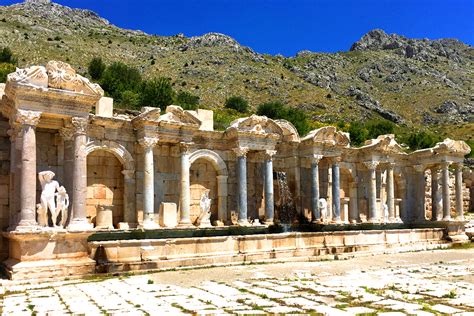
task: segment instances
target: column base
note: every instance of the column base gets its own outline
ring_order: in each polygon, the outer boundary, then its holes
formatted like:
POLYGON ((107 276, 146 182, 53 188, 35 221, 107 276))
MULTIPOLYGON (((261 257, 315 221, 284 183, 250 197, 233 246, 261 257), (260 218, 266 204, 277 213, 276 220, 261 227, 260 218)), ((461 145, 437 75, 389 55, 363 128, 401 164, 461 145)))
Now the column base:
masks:
POLYGON ((463 215, 459 215, 455 217, 455 220, 458 221, 464 221, 464 216, 463 215))
POLYGON ((88 222, 88 220, 86 219, 73 219, 67 228, 68 231, 85 231, 92 230, 93 228, 93 224, 88 222))
POLYGON ((445 217, 444 218, 443 216, 442 221, 452 221, 452 218, 449 216, 445 217))
POLYGON ((144 220, 142 224, 141 223, 140 228, 147 230, 158 229, 160 228, 159 224, 154 221, 155 220, 147 219, 149 220, 144 220))
POLYGON ((376 224, 379 223, 379 220, 376 218, 371 218, 367 220, 367 224, 368 223, 376 224))
POLYGON ((265 219, 264 224, 268 226, 274 225, 274 220, 272 219, 268 219, 270 220, 266 220, 265 219))
POLYGON ((247 221, 249 220, 244 219, 240 219, 239 221, 238 219, 237 225, 240 226, 251 226, 251 224, 247 221))
POLYGON ((178 223, 177 227, 180 228, 195 228, 195 227, 191 222, 189 219, 185 219, 187 220, 182 220, 178 223))
POLYGON ((30 232, 37 231, 41 230, 40 226, 39 226, 35 224, 29 225, 24 224, 20 224, 15 227, 11 229, 11 231, 24 232, 30 232))

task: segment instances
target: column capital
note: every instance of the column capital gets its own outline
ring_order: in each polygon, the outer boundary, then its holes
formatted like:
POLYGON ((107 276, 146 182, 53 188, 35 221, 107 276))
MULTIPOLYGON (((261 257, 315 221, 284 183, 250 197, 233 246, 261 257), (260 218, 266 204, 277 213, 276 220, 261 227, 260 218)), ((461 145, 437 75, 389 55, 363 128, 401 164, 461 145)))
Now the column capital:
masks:
POLYGON ((15 141, 20 135, 20 126, 16 123, 12 125, 10 129, 8 129, 7 133, 10 137, 10 141, 15 141))
POLYGON ((448 168, 451 164, 453 162, 449 161, 442 161, 440 164, 442 168, 448 168))
POLYGON ((185 154, 189 153, 190 149, 193 144, 194 143, 188 142, 181 142, 180 141, 179 146, 180 153, 185 154))
POLYGON ((158 140, 158 138, 152 137, 142 137, 138 142, 143 148, 148 149, 152 148, 157 144, 158 140))
POLYGON ((237 147, 239 148, 234 148, 233 151, 235 152, 238 157, 246 157, 247 154, 249 150, 249 148, 245 147, 237 147))
POLYGON ((135 171, 133 170, 122 170, 121 172, 124 176, 125 180, 128 180, 133 179, 134 175, 135 175, 135 171))
POLYGON ((386 169, 390 170, 394 170, 392 169, 394 168, 396 164, 393 162, 388 162, 384 165, 386 165, 386 169))
POLYGON ((430 167, 430 169, 432 173, 436 173, 440 170, 440 166, 438 165, 434 165, 430 167))
POLYGON ((88 122, 88 118, 77 117, 73 117, 71 120, 72 128, 74 132, 74 135, 86 135, 87 131, 88 122))
POLYGON ((454 163, 454 167, 456 172, 458 172, 462 171, 463 167, 463 163, 461 162, 457 162, 459 163, 454 163))
POLYGON ((324 156, 319 154, 313 154, 308 157, 311 160, 311 164, 312 163, 318 164, 319 162, 324 156))
POLYGON ((72 140, 74 135, 74 129, 70 127, 62 127, 64 128, 59 129, 59 133, 63 140, 68 141, 72 140))
POLYGON ((381 162, 377 161, 367 161, 362 163, 370 170, 375 170, 379 164, 381 162))
POLYGON ((41 116, 41 112, 37 111, 17 110, 16 114, 15 115, 15 121, 21 125, 22 126, 26 125, 36 127, 39 122, 41 116))
POLYGON ((272 160, 273 156, 278 152, 275 150, 265 150, 263 153, 264 159, 267 160, 272 160))
POLYGON ((425 171, 425 166, 421 164, 416 164, 418 165, 414 165, 413 167, 415 171, 420 173, 425 171))
POLYGON ((335 156, 337 157, 333 157, 329 160, 333 163, 332 164, 336 165, 340 165, 339 164, 341 161, 342 160, 340 156, 335 156))

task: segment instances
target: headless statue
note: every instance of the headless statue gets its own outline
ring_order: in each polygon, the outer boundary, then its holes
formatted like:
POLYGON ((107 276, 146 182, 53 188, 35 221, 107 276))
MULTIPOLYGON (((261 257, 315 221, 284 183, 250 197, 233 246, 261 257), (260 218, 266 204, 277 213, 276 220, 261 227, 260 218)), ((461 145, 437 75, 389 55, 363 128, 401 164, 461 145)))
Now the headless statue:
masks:
POLYGON ((67 219, 68 214, 69 201, 69 197, 64 186, 60 186, 57 193, 56 194, 56 200, 57 204, 56 213, 57 215, 61 214, 61 226, 65 227, 67 219))
POLYGON ((327 215, 328 207, 326 199, 322 198, 320 198, 318 202, 320 212, 321 216, 321 220, 324 222, 327 218, 327 215))
POLYGON ((201 197, 200 204, 201 212, 197 220, 197 224, 201 227, 207 227, 211 226, 210 219, 211 213, 210 209, 211 205, 211 199, 209 198, 209 194, 210 190, 206 189, 202 195, 201 197))
POLYGON ((43 171, 38 174, 38 176, 42 189, 40 200, 40 207, 38 208, 39 220, 39 226, 48 226, 47 214, 49 209, 51 215, 51 219, 54 227, 58 226, 57 225, 56 220, 57 219, 56 206, 55 195, 56 191, 59 187, 59 183, 52 178, 56 175, 51 171, 43 171))

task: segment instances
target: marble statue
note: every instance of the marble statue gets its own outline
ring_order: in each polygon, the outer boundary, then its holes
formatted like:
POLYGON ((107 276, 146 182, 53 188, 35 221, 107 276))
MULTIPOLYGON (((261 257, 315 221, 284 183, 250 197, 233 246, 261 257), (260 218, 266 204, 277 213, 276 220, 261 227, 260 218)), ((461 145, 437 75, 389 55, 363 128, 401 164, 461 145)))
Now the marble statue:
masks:
POLYGON ((319 201, 319 208, 321 216, 322 221, 326 220, 327 218, 327 213, 328 209, 327 204, 328 206, 326 199, 322 198, 320 198, 319 201))
POLYGON ((209 194, 210 190, 206 189, 202 195, 201 197, 200 204, 201 212, 197 220, 197 224, 201 227, 208 227, 212 226, 210 220, 211 213, 210 209, 212 200, 209 198, 209 194))
POLYGON ((48 217, 48 210, 49 212, 53 227, 58 227, 57 222, 57 218, 60 213, 62 216, 61 221, 61 225, 65 224, 67 216, 67 212, 69 204, 69 198, 64 187, 59 185, 58 181, 53 180, 55 173, 51 171, 43 171, 38 174, 38 176, 42 189, 39 205, 37 203, 38 222, 39 226, 45 227, 49 226, 48 217))
POLYGON ((67 219, 68 214, 69 201, 69 197, 64 186, 60 186, 57 191, 56 196, 57 206, 56 211, 57 215, 61 214, 61 226, 65 227, 67 219))
POLYGON ((436 211, 437 209, 436 220, 441 220, 443 216, 443 203, 442 190, 437 190, 437 192, 435 198, 435 202, 437 206, 436 211))
POLYGON ((383 209, 384 223, 388 223, 389 221, 388 206, 385 202, 383 205, 383 209))

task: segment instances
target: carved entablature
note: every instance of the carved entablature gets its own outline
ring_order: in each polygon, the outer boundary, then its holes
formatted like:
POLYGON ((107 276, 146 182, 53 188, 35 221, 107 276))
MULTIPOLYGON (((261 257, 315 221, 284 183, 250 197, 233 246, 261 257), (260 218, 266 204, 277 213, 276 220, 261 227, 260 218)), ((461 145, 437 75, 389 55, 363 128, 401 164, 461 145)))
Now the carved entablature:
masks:
POLYGON ((403 154, 403 148, 399 145, 395 139, 395 134, 387 134, 385 135, 380 135, 375 139, 367 140, 364 145, 358 149, 372 152, 376 152, 387 155, 396 154, 403 154))
POLYGON ((101 87, 97 84, 92 83, 86 78, 80 75, 76 74, 76 72, 69 64, 58 61, 49 61, 46 67, 40 66, 33 66, 23 69, 18 69, 13 73, 9 74, 7 78, 7 86, 12 85, 28 86, 34 88, 46 89, 50 88, 54 89, 65 90, 88 95, 95 95, 101 97, 104 93, 101 87))
POLYGON ((312 131, 306 136, 301 140, 301 144, 303 145, 301 155, 314 154, 322 154, 325 156, 337 156, 341 155, 342 151, 350 146, 350 141, 349 134, 339 131, 333 126, 327 126, 312 131))
POLYGON ((464 157, 465 155, 469 154, 471 150, 469 146, 466 142, 462 141, 458 141, 447 138, 442 142, 438 142, 433 148, 434 153, 438 154, 456 156, 464 157))
POLYGON ((283 135, 283 131, 281 127, 275 121, 264 116, 252 115, 250 117, 235 119, 226 130, 229 133, 236 132, 239 134, 246 134, 256 136, 265 136, 273 134, 276 135, 283 135))
POLYGON ((161 112, 160 108, 155 108, 145 107, 147 108, 143 108, 142 112, 131 120, 133 127, 138 129, 146 125, 158 125, 161 112))
POLYGON ((282 139, 283 141, 296 142, 300 142, 300 137, 298 132, 294 125, 288 121, 286 120, 281 119, 277 120, 274 120, 275 123, 279 125, 282 130, 282 139))
POLYGON ((180 128, 184 126, 188 126, 194 129, 199 128, 202 122, 196 117, 187 111, 183 110, 180 106, 171 105, 166 108, 166 113, 160 116, 158 120, 159 124, 165 126, 176 126, 180 128))

